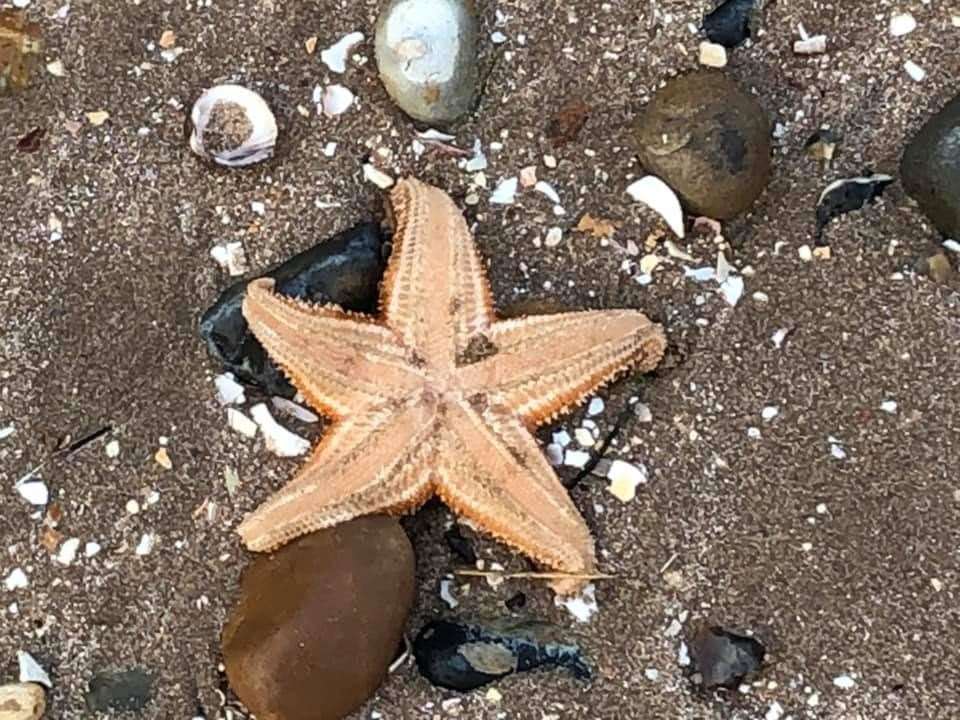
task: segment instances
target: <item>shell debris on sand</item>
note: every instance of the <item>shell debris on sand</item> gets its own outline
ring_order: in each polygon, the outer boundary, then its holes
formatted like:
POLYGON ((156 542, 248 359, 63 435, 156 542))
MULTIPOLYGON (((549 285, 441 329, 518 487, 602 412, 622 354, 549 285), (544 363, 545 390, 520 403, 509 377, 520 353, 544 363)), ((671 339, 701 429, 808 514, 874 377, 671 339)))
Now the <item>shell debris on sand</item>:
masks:
POLYGON ((273 113, 263 98, 254 91, 239 85, 226 84, 215 86, 203 92, 194 104, 191 111, 192 133, 190 139, 190 147, 193 152, 218 164, 229 167, 241 167, 257 163, 272 157, 278 133, 277 123, 273 113))

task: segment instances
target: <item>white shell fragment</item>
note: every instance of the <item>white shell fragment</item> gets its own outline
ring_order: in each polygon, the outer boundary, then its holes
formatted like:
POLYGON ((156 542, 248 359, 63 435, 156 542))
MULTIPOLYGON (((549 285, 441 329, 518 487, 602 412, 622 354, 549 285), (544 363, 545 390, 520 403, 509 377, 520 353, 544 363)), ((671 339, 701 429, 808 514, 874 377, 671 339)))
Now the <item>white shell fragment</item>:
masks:
POLYGON ((360 32, 354 32, 345 36, 328 48, 322 51, 320 57, 322 61, 333 72, 340 74, 346 72, 346 62, 352 49, 364 40, 364 34, 360 32))
POLYGON ((15 433, 15 427, 12 425, 0 428, 0 440, 3 440, 9 437, 15 433))
POLYGON ((258 429, 258 425, 239 410, 229 407, 227 410, 227 419, 229 427, 240 434, 246 437, 251 438, 255 437, 258 429))
POLYGON ((833 678, 833 684, 840 689, 850 689, 854 687, 856 683, 854 679, 849 675, 843 674, 833 678))
POLYGON ((699 44, 699 63, 707 67, 721 68, 726 66, 728 62, 727 48, 720 44, 704 41, 699 44))
POLYGON ((10 572, 4 580, 4 586, 7 591, 10 591, 27 588, 29 584, 28 578, 24 571, 21 568, 17 567, 10 572))
POLYGON ((558 194, 551 184, 542 180, 535 183, 534 189, 542 194, 550 200, 555 205, 560 205, 561 201, 558 194))
POLYGON ((232 277, 243 275, 248 269, 244 248, 242 243, 238 241, 233 241, 222 244, 218 244, 211 249, 210 254, 220 267, 226 271, 232 277))
POLYGON ((267 449, 280 457, 295 457, 305 454, 309 449, 310 445, 308 441, 283 427, 274 419, 266 405, 261 403, 253 406, 250 410, 252 417, 260 427, 265 439, 267 449))
POLYGON ((442 579, 440 585, 440 595, 442 600, 447 604, 449 608, 454 609, 460 604, 453 592, 453 581, 449 579, 442 579))
POLYGON ((156 542, 156 536, 151 533, 144 533, 135 549, 135 554, 142 557, 150 554, 155 546, 156 542))
POLYGON ((802 55, 813 55, 826 53, 827 47, 827 35, 816 35, 794 41, 793 49, 795 54, 802 55))
POLYGON ((597 613, 599 608, 596 600, 595 591, 595 586, 591 583, 584 588, 580 595, 569 597, 555 597, 555 606, 566 608, 577 621, 583 623, 589 622, 593 615, 597 613))
POLYGON ((205 91, 195 103, 191 112, 193 130, 190 140, 190 148, 196 153, 226 167, 239 167, 253 164, 272 157, 278 132, 276 120, 270 108, 260 95, 253 91, 238 85, 219 85, 205 91))
POLYGON ((612 495, 622 502, 627 503, 632 501, 636 495, 636 488, 641 484, 645 484, 648 480, 646 468, 642 465, 638 466, 621 460, 613 460, 607 474, 610 483, 607 489, 612 495))
POLYGON ((395 182, 394 178, 380 170, 370 162, 363 165, 363 172, 364 178, 378 187, 385 190, 393 186, 395 182))
POLYGON ((923 81, 926 77, 928 72, 914 62, 909 60, 904 63, 904 69, 907 73, 914 81, 919 82, 923 81))
POLYGON ((49 676, 39 663, 26 651, 18 650, 17 655, 19 670, 19 682, 24 683, 31 682, 43 685, 51 689, 53 686, 49 676))
POLYGON ((73 537, 63 542, 56 557, 56 561, 64 566, 72 564, 76 558, 80 543, 80 538, 73 537))
POLYGON ((490 197, 491 204, 513 204, 518 187, 518 177, 511 177, 500 182, 490 197))
POLYGON ((889 27, 889 31, 892 36, 897 37, 905 36, 915 30, 917 26, 917 22, 913 15, 909 13, 901 13, 891 17, 889 27))
POLYGON ((566 450, 564 458, 564 465, 583 470, 590 461, 590 455, 588 452, 580 450, 566 450))
POLYGON ((672 189, 660 179, 651 174, 629 185, 626 191, 634 201, 643 203, 660 215, 678 238, 685 238, 685 231, 682 207, 678 198, 672 189))
POLYGON ((49 492, 45 482, 38 480, 29 480, 25 482, 19 482, 14 486, 20 496, 30 504, 36 506, 45 506, 49 500, 49 492))
POLYGON ((738 276, 730 276, 720 284, 720 292, 727 304, 732 307, 736 306, 744 293, 745 285, 743 278, 738 276))
POLYGON ((319 109, 323 115, 330 117, 334 117, 346 112, 354 102, 355 96, 348 88, 338 84, 326 86, 322 94, 319 109))
POLYGON ((277 410, 290 416, 302 422, 310 424, 319 422, 319 416, 301 405, 282 397, 275 396, 271 398, 271 402, 277 410))
POLYGON ((216 388, 218 401, 222 406, 226 406, 236 404, 242 404, 246 402, 244 387, 238 382, 233 374, 228 372, 215 377, 214 381, 216 388))

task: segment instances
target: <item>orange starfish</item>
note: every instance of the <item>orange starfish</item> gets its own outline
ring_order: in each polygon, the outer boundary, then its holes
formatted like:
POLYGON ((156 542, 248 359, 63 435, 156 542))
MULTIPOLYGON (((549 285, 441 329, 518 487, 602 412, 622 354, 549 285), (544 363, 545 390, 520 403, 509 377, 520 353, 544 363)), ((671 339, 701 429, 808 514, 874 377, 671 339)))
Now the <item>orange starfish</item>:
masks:
MULTIPOLYGON (((633 310, 586 311, 504 320, 496 320, 486 276, 464 218, 446 193, 412 179, 399 182, 390 197, 396 225, 393 251, 382 287, 380 319, 351 314, 335 306, 317 306, 274 294, 270 278, 251 281, 242 309, 252 331, 309 403, 335 421, 296 477, 242 522, 239 532, 250 550, 268 551, 301 535, 367 514, 411 511, 435 494, 457 513, 551 569, 575 576, 596 571, 591 534, 530 431, 583 399, 585 395, 631 366, 647 372, 658 364, 666 345, 662 328, 633 310)), ((583 585, 583 578, 571 577, 552 583, 559 592, 571 592, 583 585)))

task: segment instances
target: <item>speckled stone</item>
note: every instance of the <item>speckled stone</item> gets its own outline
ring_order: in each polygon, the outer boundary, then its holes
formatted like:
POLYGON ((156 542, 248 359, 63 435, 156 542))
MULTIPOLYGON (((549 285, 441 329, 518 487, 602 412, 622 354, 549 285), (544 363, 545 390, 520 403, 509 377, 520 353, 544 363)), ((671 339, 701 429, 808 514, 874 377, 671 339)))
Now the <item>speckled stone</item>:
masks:
POLYGON ((40 720, 45 710, 45 694, 42 687, 34 683, 15 683, 0 686, 0 720, 40 720))
POLYGON ((953 238, 960 238, 960 94, 927 121, 906 147, 901 163, 901 175, 903 184, 908 194, 916 200, 922 210, 942 233, 953 238))
POLYGON ((473 3, 469 0, 389 0, 378 18, 375 37, 375 51, 381 79, 388 93, 401 109, 415 119, 423 122, 442 124, 452 122, 469 112, 477 92, 477 21, 473 3))
POLYGON ((747 210, 766 187, 771 171, 771 125, 767 114, 754 97, 723 73, 709 70, 694 72, 670 81, 656 93, 636 124, 640 158, 647 171, 661 178, 676 192, 689 211, 717 219, 729 219, 747 210))
POLYGON ((270 555, 259 555, 243 573, 240 598, 228 618, 222 640, 224 662, 230 685, 245 704, 260 720, 339 720, 363 704, 378 689, 397 650, 414 596, 414 555, 409 540, 395 519, 382 516, 369 516, 303 536, 270 555))

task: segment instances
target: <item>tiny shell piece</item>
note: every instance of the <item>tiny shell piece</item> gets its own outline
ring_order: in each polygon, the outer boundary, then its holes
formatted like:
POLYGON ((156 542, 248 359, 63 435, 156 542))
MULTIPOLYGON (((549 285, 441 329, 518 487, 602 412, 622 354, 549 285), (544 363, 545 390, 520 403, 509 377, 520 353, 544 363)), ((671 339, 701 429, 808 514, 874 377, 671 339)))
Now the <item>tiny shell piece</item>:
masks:
POLYGON ((685 232, 682 207, 678 198, 672 189, 660 179, 652 175, 648 175, 630 185, 626 191, 635 201, 643 203, 659 214, 678 238, 684 238, 685 232))
POLYGON ((344 73, 346 69, 346 62, 350 52, 353 48, 364 40, 364 34, 360 32, 353 32, 343 37, 333 45, 321 52, 321 59, 331 71, 340 74, 344 73))
POLYGON ((328 117, 334 117, 344 113, 353 104, 355 97, 353 93, 347 87, 337 84, 327 86, 324 90, 321 101, 322 113, 328 117))
POLYGON ((273 418, 265 404, 261 403, 252 407, 250 411, 253 418, 260 427, 265 439, 268 450, 281 457, 294 457, 305 454, 309 449, 310 445, 308 441, 283 427, 273 418))
POLYGON ((52 683, 47 673, 33 657, 27 651, 19 650, 17 654, 19 670, 19 681, 23 683, 37 683, 52 689, 52 683))

